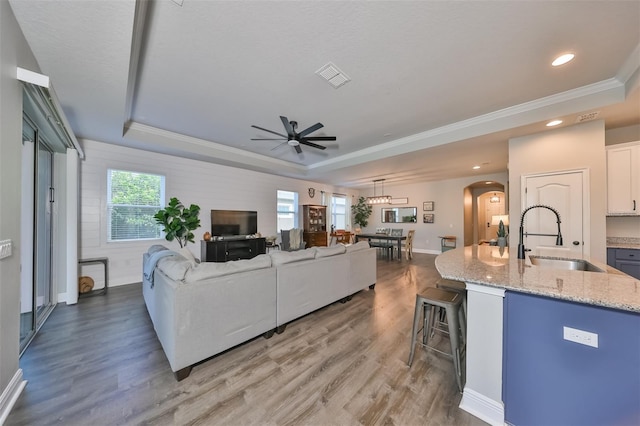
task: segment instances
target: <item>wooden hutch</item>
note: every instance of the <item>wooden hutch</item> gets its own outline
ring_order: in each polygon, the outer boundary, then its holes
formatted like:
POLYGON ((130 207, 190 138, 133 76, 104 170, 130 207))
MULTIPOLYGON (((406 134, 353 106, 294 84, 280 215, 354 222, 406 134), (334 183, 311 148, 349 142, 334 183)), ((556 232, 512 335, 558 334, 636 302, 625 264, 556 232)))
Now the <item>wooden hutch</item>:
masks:
POLYGON ((326 206, 314 205, 303 205, 303 239, 306 243, 306 247, 321 246, 328 246, 327 235, 327 225, 326 206))

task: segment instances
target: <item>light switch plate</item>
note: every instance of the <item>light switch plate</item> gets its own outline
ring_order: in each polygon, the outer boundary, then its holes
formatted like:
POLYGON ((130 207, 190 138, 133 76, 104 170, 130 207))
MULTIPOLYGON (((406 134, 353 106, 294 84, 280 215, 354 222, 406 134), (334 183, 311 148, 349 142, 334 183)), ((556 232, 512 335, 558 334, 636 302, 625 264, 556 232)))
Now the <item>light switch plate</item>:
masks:
POLYGON ((570 341, 581 344, 593 347, 598 349, 598 334, 586 331, 564 326, 563 329, 563 335, 564 339, 570 341))
POLYGON ((12 244, 11 240, 4 240, 0 241, 0 259, 2 259, 11 256, 12 252, 12 244))

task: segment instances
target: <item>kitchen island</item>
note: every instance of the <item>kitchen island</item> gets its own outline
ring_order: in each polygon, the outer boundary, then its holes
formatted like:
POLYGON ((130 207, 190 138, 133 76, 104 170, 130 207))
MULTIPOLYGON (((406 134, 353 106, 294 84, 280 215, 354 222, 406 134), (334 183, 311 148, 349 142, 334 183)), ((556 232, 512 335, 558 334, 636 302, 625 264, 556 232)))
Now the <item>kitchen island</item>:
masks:
MULTIPOLYGON (((528 254, 524 260, 515 259, 515 252, 510 256, 509 249, 492 246, 469 246, 445 252, 436 258, 436 267, 443 278, 466 282, 468 303, 466 370, 466 383, 460 407, 492 424, 555 424, 562 423, 585 424, 640 424, 640 281, 599 262, 589 261, 604 272, 591 272, 555 269, 533 265, 528 254)), ((543 256, 548 253, 536 252, 543 256)))

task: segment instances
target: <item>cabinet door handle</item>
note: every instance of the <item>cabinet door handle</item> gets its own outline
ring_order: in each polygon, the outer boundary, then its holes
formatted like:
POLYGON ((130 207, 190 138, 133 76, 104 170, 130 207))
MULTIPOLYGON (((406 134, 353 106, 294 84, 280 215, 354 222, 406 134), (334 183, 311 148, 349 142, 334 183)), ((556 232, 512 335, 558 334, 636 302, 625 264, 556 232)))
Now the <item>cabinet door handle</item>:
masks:
POLYGON ((571 243, 576 246, 580 244, 580 242, 578 241, 574 241, 571 243))
POLYGON ((633 211, 637 210, 636 209, 636 200, 633 200, 633 211))

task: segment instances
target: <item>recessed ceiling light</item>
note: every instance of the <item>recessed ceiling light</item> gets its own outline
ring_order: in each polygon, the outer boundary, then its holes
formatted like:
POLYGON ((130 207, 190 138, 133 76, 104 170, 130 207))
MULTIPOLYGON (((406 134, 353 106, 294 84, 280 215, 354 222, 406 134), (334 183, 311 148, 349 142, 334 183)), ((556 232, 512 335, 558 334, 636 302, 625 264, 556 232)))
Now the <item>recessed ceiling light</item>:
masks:
POLYGON ((474 170, 479 169, 480 169, 480 166, 478 165, 477 165, 473 166, 473 168, 474 170))
POLYGON ((494 183, 491 181, 487 181, 484 183, 488 185, 494 183))
POLYGON ((552 62, 552 66, 559 66, 565 64, 573 59, 574 59, 575 55, 572 53, 567 53, 558 57, 552 62))
POLYGON ((552 120, 546 124, 547 127, 551 127, 556 126, 562 123, 564 121, 560 120, 552 120))

